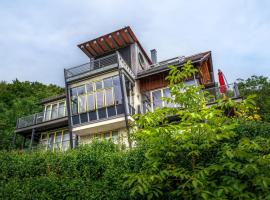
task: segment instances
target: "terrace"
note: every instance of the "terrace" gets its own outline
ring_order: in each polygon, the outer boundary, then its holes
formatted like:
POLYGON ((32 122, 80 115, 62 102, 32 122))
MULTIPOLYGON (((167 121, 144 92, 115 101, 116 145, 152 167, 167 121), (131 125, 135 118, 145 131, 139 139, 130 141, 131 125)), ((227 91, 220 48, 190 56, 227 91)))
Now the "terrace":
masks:
POLYGON ((133 79, 135 79, 135 75, 131 69, 122 57, 119 52, 115 51, 117 52, 91 61, 87 63, 77 66, 66 69, 65 70, 65 77, 67 82, 71 82, 80 79, 108 71, 110 71, 120 69, 124 69, 125 72, 133 79))

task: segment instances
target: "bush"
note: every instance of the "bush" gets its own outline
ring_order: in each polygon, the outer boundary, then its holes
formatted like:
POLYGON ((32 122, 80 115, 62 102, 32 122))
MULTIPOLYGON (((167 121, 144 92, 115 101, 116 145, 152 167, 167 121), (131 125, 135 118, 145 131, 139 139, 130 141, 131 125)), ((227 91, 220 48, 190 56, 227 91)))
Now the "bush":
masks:
POLYGON ((0 151, 0 199, 129 199, 128 192, 122 187, 123 183, 123 175, 128 172, 140 170, 139 164, 142 162, 142 153, 138 150, 127 152, 119 151, 117 146, 112 143, 104 141, 105 142, 94 142, 93 144, 80 147, 74 150, 70 150, 66 152, 15 152, 0 151))

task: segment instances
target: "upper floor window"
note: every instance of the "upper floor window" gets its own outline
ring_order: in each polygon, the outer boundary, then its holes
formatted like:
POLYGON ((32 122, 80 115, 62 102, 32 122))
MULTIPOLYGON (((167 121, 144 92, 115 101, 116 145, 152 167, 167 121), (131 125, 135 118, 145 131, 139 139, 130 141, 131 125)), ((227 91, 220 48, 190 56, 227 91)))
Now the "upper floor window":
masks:
POLYGON ((58 102, 57 102, 45 105, 43 120, 46 121, 62 117, 66 116, 66 102, 64 101, 60 101, 58 102))
POLYGON ((92 111, 106 107, 114 105, 117 105, 122 103, 122 96, 120 84, 119 76, 112 76, 114 77, 110 77, 94 82, 87 83, 83 85, 73 88, 70 89, 71 96, 71 100, 72 114, 75 115, 81 113, 87 112, 88 111, 92 111))

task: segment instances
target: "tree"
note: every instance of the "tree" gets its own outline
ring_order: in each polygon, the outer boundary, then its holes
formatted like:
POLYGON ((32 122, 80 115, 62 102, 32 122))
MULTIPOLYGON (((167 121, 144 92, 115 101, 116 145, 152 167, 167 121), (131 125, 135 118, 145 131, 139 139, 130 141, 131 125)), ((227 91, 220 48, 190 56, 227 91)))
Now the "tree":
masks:
POLYGON ((254 102, 249 98, 237 103, 229 99, 222 100, 215 105, 210 107, 207 106, 207 99, 210 96, 205 94, 201 91, 202 87, 192 86, 187 86, 182 82, 192 76, 196 71, 188 61, 180 71, 175 67, 171 66, 171 70, 167 78, 170 82, 169 86, 173 97, 171 98, 164 98, 164 101, 177 105, 177 107, 157 109, 153 112, 149 112, 143 115, 138 115, 135 124, 136 129, 134 136, 137 146, 136 148, 146 148, 145 159, 142 165, 140 172, 127 174, 124 186, 129 189, 131 196, 137 199, 256 199, 254 198, 263 199, 270 198, 268 191, 268 186, 270 183, 270 172, 269 167, 270 157, 270 138, 258 136, 252 137, 248 137, 244 134, 240 135, 236 132, 238 126, 251 119, 256 119, 254 111, 254 102))
POLYGON ((270 81, 267 77, 261 76, 256 76, 254 75, 249 78, 245 80, 243 79, 238 79, 238 84, 241 95, 245 98, 250 95, 256 95, 255 101, 260 110, 259 112, 263 119, 267 121, 270 121, 270 95, 269 97, 270 91, 270 81))
POLYGON ((41 112, 43 108, 39 103, 42 99, 47 97, 59 94, 64 92, 64 89, 52 84, 48 85, 43 84, 38 82, 28 82, 30 81, 21 82, 16 79, 12 83, 0 82, 0 149, 9 149, 12 143, 12 134, 16 125, 16 119, 23 116, 33 114, 37 112, 41 112))

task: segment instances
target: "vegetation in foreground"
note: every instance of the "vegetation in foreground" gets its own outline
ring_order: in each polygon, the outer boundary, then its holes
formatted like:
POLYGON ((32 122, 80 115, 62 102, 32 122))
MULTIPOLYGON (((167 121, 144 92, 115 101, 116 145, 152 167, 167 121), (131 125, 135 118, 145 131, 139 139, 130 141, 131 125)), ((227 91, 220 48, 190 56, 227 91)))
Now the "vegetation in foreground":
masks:
POLYGON ((206 107, 207 97, 199 92, 200 88, 193 86, 185 86, 182 81, 191 76, 196 71, 188 62, 180 72, 173 66, 168 78, 173 98, 164 99, 169 104, 174 103, 186 109, 172 108, 157 109, 155 112, 137 116, 133 137, 136 147, 126 151, 120 151, 118 146, 106 141, 96 141, 89 146, 84 146, 64 153, 60 152, 0 152, 0 199, 270 199, 269 189, 270 181, 270 123, 260 120, 254 101, 248 98, 240 103, 236 103, 226 98, 216 105, 209 108, 206 107))

